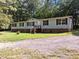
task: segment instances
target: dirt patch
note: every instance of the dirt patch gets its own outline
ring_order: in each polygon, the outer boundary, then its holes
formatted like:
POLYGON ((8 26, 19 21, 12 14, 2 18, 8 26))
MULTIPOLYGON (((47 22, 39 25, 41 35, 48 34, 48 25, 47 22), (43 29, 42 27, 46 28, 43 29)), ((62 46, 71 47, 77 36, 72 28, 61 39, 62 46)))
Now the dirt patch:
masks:
MULTIPOLYGON (((74 36, 70 35, 72 36, 64 36, 52 37, 40 39, 36 39, 32 40, 33 39, 16 42, 12 42, 14 43, 11 42, 7 43, 0 43, 0 49, 3 49, 4 50, 4 48, 7 49, 8 48, 15 49, 14 51, 10 50, 11 53, 12 51, 12 54, 14 54, 14 57, 13 55, 11 56, 7 59, 11 59, 12 56, 12 59, 14 58, 15 59, 17 56, 17 59, 22 59, 23 58, 27 59, 27 55, 28 56, 30 56, 26 53, 30 53, 32 55, 33 55, 32 59, 33 59, 34 56, 34 58, 35 59, 35 58, 38 59, 79 59, 79 37, 78 36, 74 36), (14 48, 21 48, 18 54, 16 54, 18 51, 17 49, 14 48), (27 51, 25 53, 21 53, 24 51, 27 51), (29 52, 28 51, 27 49, 30 49, 29 52), (17 52, 15 53, 14 52, 15 50, 17 52), (19 54, 21 55, 18 55, 19 54)), ((0 50, 0 52, 3 53, 7 51, 8 51, 8 52, 4 54, 6 54, 10 55, 9 54, 9 50, 5 50, 6 51, 1 52, 0 50)), ((31 57, 32 56, 28 57, 28 59, 30 58, 31 59, 31 57)), ((0 55, 1 57, 1 53, 0 55)))

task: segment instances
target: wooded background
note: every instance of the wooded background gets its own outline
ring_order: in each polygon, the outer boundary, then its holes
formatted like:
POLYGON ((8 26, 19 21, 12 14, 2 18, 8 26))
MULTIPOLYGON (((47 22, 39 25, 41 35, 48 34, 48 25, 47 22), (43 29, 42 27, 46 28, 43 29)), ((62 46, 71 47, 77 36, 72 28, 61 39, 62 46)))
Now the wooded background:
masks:
POLYGON ((19 21, 25 21, 31 18, 40 18, 40 20, 44 18, 61 17, 59 16, 71 16, 71 15, 76 19, 75 22, 78 26, 78 20, 76 11, 78 11, 79 9, 79 0, 0 0, 0 29, 5 29, 9 27, 11 23, 11 22, 16 21, 16 22, 19 21))

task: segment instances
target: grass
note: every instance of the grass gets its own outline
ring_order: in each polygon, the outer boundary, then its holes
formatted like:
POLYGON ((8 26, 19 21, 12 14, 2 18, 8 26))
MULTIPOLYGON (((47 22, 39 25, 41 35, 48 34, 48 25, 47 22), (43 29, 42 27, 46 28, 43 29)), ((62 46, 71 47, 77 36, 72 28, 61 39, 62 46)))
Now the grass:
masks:
MULTIPOLYGON (((17 48, 8 48, 4 49, 0 49, 0 59, 79 59, 79 51, 75 50, 71 48, 72 49, 66 48, 60 48, 53 50, 50 51, 52 52, 48 52, 51 54, 42 54, 40 51, 36 50, 29 49, 17 48)), ((62 36, 74 34, 74 36, 77 32, 78 34, 78 31, 75 31, 71 32, 63 33, 59 33, 49 34, 51 33, 45 34, 41 34, 43 33, 38 34, 34 34, 24 33, 20 33, 18 36, 16 33, 12 32, 0 32, 0 42, 7 42, 12 41, 10 42, 15 41, 17 41, 26 39, 39 38, 46 38, 52 36, 62 36)))
POLYGON ((53 36, 62 36, 70 34, 69 32, 67 33, 53 33, 49 34, 51 33, 45 34, 47 33, 43 34, 44 33, 36 34, 25 33, 21 33, 18 35, 17 36, 16 32, 0 32, 0 42, 9 42, 10 40, 10 42, 23 40, 26 39, 30 39, 41 38, 45 38, 53 36))
POLYGON ((50 52, 50 54, 44 54, 37 50, 28 49, 18 48, 13 49, 9 48, 8 49, 4 49, 0 50, 0 59, 79 59, 79 51, 73 50, 74 49, 61 48, 50 52))
POLYGON ((73 30, 72 33, 73 35, 78 36, 79 36, 79 29, 75 30, 73 30))

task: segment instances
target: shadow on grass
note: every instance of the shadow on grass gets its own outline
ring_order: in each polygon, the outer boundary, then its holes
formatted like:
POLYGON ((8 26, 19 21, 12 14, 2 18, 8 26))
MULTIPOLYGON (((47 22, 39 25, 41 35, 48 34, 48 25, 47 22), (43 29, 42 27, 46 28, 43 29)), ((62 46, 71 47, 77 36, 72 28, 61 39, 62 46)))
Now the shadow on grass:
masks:
POLYGON ((72 33, 72 35, 79 36, 79 29, 75 30, 73 30, 72 33))

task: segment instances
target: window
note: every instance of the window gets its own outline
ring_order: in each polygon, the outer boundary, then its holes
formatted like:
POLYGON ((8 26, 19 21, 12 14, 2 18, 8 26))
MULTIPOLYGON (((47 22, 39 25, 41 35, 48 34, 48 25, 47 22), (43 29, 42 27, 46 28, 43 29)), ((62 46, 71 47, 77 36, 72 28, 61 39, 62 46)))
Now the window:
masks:
POLYGON ((11 27, 16 27, 18 25, 15 23, 11 25, 13 26, 11 27))
POLYGON ((32 26, 36 25, 34 24, 36 23, 32 22, 32 26))
POLYGON ((61 25, 61 19, 56 19, 56 25, 61 25))
POLYGON ((49 21, 48 20, 44 20, 43 23, 43 25, 48 25, 49 23, 49 21))
POLYGON ((33 22, 27 22, 27 26, 34 26, 36 24, 33 22))
POLYGON ((67 25, 67 18, 63 19, 56 19, 56 25, 67 25))
POLYGON ((66 18, 62 20, 62 23, 63 25, 67 25, 67 18, 66 18))
POLYGON ((24 26, 24 23, 19 23, 19 26, 22 27, 24 26))

